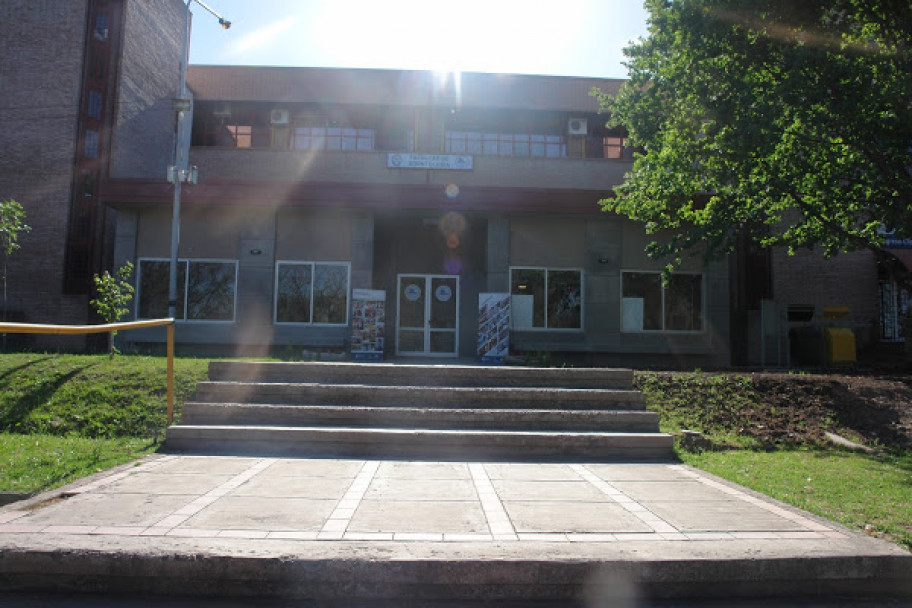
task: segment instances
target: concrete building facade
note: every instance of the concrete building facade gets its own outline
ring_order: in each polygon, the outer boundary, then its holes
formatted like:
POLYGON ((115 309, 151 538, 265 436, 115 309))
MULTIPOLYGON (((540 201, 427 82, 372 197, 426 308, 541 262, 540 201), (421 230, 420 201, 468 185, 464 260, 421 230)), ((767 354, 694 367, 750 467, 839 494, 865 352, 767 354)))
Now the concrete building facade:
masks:
MULTIPOLYGON (((598 208, 633 166, 623 132, 606 130, 590 89, 617 90, 620 80, 539 76, 345 69, 191 66, 186 78, 195 99, 190 160, 199 169, 199 184, 184 186, 179 255, 178 346, 228 354, 320 351, 347 354, 361 334, 355 291, 383 292, 385 322, 378 336, 385 356, 470 357, 477 355, 480 294, 506 294, 513 306, 508 345, 513 354, 535 358, 545 353, 576 363, 667 366, 788 363, 792 308, 847 307, 860 345, 901 338, 887 317, 898 317, 909 297, 882 269, 871 254, 857 253, 826 261, 811 253, 788 258, 781 252, 744 253, 708 265, 689 259, 666 285, 659 279, 663 263, 645 256, 647 237, 640 225, 598 208)), ((131 262, 137 266, 133 318, 165 317, 173 187, 164 178, 175 147, 173 98, 177 94, 182 27, 187 6, 180 0, 83 0, 61 3, 9 0, 0 29, 4 57, 17 57, 1 66, 6 95, 0 139, 0 195, 23 203, 32 229, 10 263, 10 320, 78 324, 95 321, 89 305, 92 275, 131 262)), ((163 333, 153 330, 121 334, 125 347, 160 347, 163 333)), ((31 344, 83 348, 85 341, 72 339, 31 344)))

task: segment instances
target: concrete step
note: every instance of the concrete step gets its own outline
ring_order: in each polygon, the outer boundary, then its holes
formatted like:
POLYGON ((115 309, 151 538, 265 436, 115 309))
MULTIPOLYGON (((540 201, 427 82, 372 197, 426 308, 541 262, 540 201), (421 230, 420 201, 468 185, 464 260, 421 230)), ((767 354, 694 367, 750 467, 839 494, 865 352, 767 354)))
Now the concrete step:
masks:
POLYGON ((441 365, 409 365, 377 363, 313 362, 268 362, 212 361, 209 368, 209 378, 214 381, 315 383, 328 384, 360 384, 414 386, 485 387, 535 387, 632 389, 633 371, 628 369, 596 368, 538 368, 495 366, 441 365))
POLYGON ((660 433, 550 432, 479 430, 354 428, 348 427, 310 427, 183 425, 167 428, 166 447, 171 452, 191 452, 201 454, 231 454, 296 456, 340 458, 358 457, 381 458, 418 458, 438 460, 500 460, 571 461, 583 459, 587 461, 645 461, 668 460, 673 457, 672 436, 660 433))
POLYGON ((308 426, 347 426, 357 428, 373 427, 388 428, 548 430, 638 432, 655 432, 659 429, 657 413, 646 411, 603 410, 510 409, 386 407, 229 403, 211 403, 189 402, 183 405, 182 424, 191 425, 308 426))
POLYGON ((645 410, 645 399, 639 391, 615 389, 516 388, 424 386, 390 386, 346 384, 342 385, 301 383, 219 382, 199 382, 194 401, 214 403, 267 403, 322 405, 401 406, 468 408, 524 409, 604 409, 645 410))

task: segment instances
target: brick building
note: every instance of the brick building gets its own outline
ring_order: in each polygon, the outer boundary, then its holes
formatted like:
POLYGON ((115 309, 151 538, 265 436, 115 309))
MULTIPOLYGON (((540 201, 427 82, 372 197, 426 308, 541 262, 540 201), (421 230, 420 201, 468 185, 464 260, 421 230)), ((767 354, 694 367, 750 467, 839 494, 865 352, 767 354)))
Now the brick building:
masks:
MULTIPOLYGON (((780 254, 742 255, 705 266, 692 259, 663 287, 658 276, 663 264, 646 258, 643 228, 597 207, 633 165, 621 133, 606 131, 590 89, 616 90, 621 81, 563 77, 345 69, 191 66, 186 79, 195 98, 190 163, 199 167, 199 184, 184 186, 179 257, 178 345, 233 354, 312 349, 346 353, 367 336, 355 294, 382 292, 386 323, 371 337, 387 356, 474 357, 485 312, 478 312, 481 294, 506 294, 513 308, 509 344, 512 353, 552 353, 577 362, 634 365, 710 366, 775 361, 770 354, 788 347, 788 306, 850 306, 860 342, 874 339, 882 310, 876 263, 863 253, 823 262, 811 255, 785 259, 780 254)), ((4 82, 15 83, 3 114, 0 196, 19 199, 34 230, 25 237, 10 272, 11 312, 29 322, 83 323, 89 321, 89 280, 93 273, 131 261, 137 266, 135 318, 166 315, 172 191, 164 176, 174 149, 174 110, 185 4, 179 0, 92 0, 55 3, 8 1, 13 16, 0 24, 6 50, 22 59, 4 63, 4 82)), ((161 331, 121 333, 126 346, 160 345, 161 331)))
MULTIPOLYGON (((170 101, 176 91, 184 7, 180 0, 70 0, 64 1, 4 0, 0 26, 2 101, 0 105, 0 197, 16 199, 24 208, 31 231, 21 236, 21 248, 9 262, 9 319, 32 322, 81 324, 94 321, 89 304, 92 275, 110 265, 114 240, 114 213, 100 202, 101 190, 109 177, 150 177, 162 174, 171 157, 173 114, 170 101)), ((33 346, 84 347, 82 338, 26 340, 33 346)))

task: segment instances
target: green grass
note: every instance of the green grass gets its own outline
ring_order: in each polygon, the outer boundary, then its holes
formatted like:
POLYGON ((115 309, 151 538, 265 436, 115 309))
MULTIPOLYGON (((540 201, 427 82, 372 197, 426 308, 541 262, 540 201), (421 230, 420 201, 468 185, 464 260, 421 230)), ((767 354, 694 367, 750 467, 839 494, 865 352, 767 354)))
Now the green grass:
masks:
POLYGON ((156 446, 147 439, 133 438, 97 439, 43 435, 24 435, 0 432, 0 491, 28 494, 56 487, 120 464, 137 459, 153 451, 156 446))
MULTIPOLYGON (((0 431, 94 438, 133 437, 145 438, 161 436, 166 424, 166 361, 165 357, 119 356, 111 359, 104 355, 8 354, 0 356, 0 431)), ((180 405, 194 390, 196 382, 205 378, 208 360, 177 358, 175 362, 175 412, 179 415, 180 405)))

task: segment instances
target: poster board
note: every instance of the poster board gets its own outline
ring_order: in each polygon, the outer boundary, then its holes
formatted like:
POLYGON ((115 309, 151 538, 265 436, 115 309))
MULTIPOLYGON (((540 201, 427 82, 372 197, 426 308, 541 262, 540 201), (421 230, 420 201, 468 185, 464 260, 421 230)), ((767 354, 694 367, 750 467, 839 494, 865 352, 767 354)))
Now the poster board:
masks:
POLYGON ((365 361, 378 361, 383 359, 385 336, 385 320, 386 292, 381 290, 353 289, 352 294, 351 337, 350 350, 352 360, 365 361))
POLYGON ((477 353, 480 362, 491 364, 503 364, 504 358, 509 353, 509 342, 511 303, 510 293, 479 293, 477 353))

